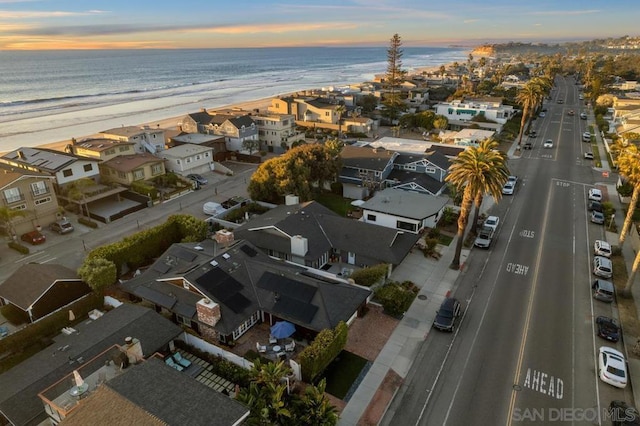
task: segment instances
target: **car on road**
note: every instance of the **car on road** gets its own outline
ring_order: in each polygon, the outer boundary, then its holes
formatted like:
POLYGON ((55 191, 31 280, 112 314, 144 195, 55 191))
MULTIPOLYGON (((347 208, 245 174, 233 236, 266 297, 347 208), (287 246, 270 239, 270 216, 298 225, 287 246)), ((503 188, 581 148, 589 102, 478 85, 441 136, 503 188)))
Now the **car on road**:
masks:
POLYGON ((587 119, 587 114, 583 112, 581 113, 580 114, 580 119, 585 120, 587 119))
POLYGON ((600 379, 604 382, 619 388, 625 388, 627 384, 627 375, 626 362, 623 354, 614 348, 603 346, 599 348, 598 361, 598 370, 600 379))
POLYGON ((515 190, 515 182, 511 181, 507 181, 504 185, 502 189, 502 194, 509 195, 513 195, 515 190))
POLYGON ((188 174, 186 177, 191 180, 196 182, 200 185, 204 185, 208 183, 208 180, 202 176, 198 174, 188 174))
POLYGON ((612 303, 615 297, 615 292, 614 287, 612 282, 605 280, 600 279, 595 279, 592 285, 593 297, 597 300, 602 301, 608 303, 612 303))
POLYGON ((528 141, 524 144, 524 149, 526 150, 530 150, 534 147, 533 146, 532 142, 528 141))
POLYGON ((593 263, 593 271, 594 275, 607 279, 611 278, 613 274, 613 268, 612 263, 610 259, 603 256, 594 256, 593 263))
POLYGON ((598 201, 593 201, 593 200, 588 202, 588 211, 594 211, 603 212, 603 208, 602 204, 598 201))
POLYGON ((564 100, 562 99, 558 99, 557 102, 559 104, 563 104, 564 102, 564 100))
POLYGON ((604 224, 605 220, 604 213, 593 210, 590 215, 590 220, 592 223, 599 224, 604 224))
POLYGON ((574 110, 569 110, 568 113, 569 116, 574 116, 575 114, 574 110))
POLYGON ((476 238, 474 241, 474 245, 475 247, 488 249, 492 242, 495 232, 493 228, 485 226, 481 226, 483 227, 480 229, 476 238))
POLYGON ((439 309, 436 313, 436 316, 433 323, 433 327, 439 330, 452 332, 454 329, 456 320, 460 314, 461 310, 460 302, 454 298, 447 298, 442 303, 439 309))
POLYGON ((602 201, 602 191, 596 188, 590 188, 588 192, 588 199, 591 200, 598 201, 602 201))
POLYGON ((598 256, 610 257, 612 253, 611 246, 607 241, 601 240, 596 240, 594 243, 594 254, 598 256))
POLYGON ((582 136, 582 141, 585 142, 590 142, 591 140, 591 133, 589 131, 585 131, 582 136))
POLYGON ((206 202, 203 206, 203 213, 207 215, 215 216, 219 215, 223 213, 227 210, 221 204, 214 202, 206 202))
POLYGON ((598 336, 604 339, 608 340, 612 342, 617 342, 620 337, 620 328, 617 322, 612 318, 605 316, 598 316, 596 319, 597 332, 598 336))
POLYGON ((552 148, 553 146, 553 141, 550 139, 548 139, 544 142, 543 147, 544 148, 552 148))
POLYGON ((545 112, 540 112, 539 117, 544 118, 546 114, 545 112))
POLYGON ((488 227, 493 229, 493 231, 496 231, 499 224, 500 220, 498 216, 488 216, 485 220, 483 224, 483 226, 488 227))
POLYGON ((63 234, 69 233, 74 231, 74 227, 73 226, 69 220, 65 218, 64 218, 54 222, 50 225, 50 229, 55 232, 62 235, 63 234))
POLYGON ((35 230, 30 232, 22 234, 21 236, 21 240, 25 242, 27 242, 33 245, 43 244, 46 240, 46 236, 38 231, 36 230, 35 230))
POLYGON ((625 401, 619 400, 612 400, 609 406, 607 415, 609 416, 612 426, 640 426, 640 413, 635 407, 628 405, 625 401))
POLYGON ((535 130, 531 130, 528 135, 530 139, 531 138, 536 138, 537 136, 537 131, 535 130))
POLYGON ((584 159, 591 160, 595 159, 594 158, 594 156, 592 152, 585 152, 584 155, 584 159))

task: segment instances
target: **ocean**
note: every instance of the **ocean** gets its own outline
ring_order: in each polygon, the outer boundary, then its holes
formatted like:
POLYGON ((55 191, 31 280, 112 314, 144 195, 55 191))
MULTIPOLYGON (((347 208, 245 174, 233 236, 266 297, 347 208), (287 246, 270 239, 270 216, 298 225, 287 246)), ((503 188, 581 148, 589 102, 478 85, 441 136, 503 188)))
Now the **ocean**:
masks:
MULTIPOLYGON (((212 109, 312 88, 339 87, 371 80, 374 75, 385 73, 387 52, 386 47, 320 48, 307 48, 136 50, 52 51, 0 51, 0 153, 24 146, 36 146, 90 135, 110 128, 148 123, 182 115, 205 108, 212 109)), ((439 66, 453 62, 466 62, 469 51, 457 48, 405 47, 402 56, 403 69, 410 71, 418 68, 439 66)))

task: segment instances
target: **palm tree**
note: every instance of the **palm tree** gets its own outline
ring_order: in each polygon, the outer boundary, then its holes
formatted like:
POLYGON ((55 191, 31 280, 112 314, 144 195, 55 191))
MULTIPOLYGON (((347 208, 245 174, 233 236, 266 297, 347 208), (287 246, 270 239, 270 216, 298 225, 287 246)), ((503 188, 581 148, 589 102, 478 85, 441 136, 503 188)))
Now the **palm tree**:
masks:
POLYGON ((336 425, 339 417, 335 407, 331 405, 330 401, 326 398, 324 394, 326 386, 326 379, 323 378, 317 386, 309 386, 305 389, 305 393, 301 397, 296 403, 298 410, 301 414, 297 420, 299 424, 313 425, 330 426, 336 425))
POLYGON ((541 79, 534 78, 527 82, 518 93, 516 97, 517 102, 522 105, 523 109, 518 140, 518 149, 521 145, 522 137, 528 120, 536 109, 542 102, 545 93, 544 86, 541 82, 541 79))
POLYGON ((640 265, 640 252, 639 250, 636 254, 632 268, 631 272, 628 277, 625 287, 622 293, 625 296, 629 296, 631 292, 631 288, 633 285, 638 268, 640 265))
POLYGON ((13 220, 18 217, 23 217, 27 215, 27 212, 23 210, 15 210, 8 207, 0 207, 0 224, 6 231, 9 237, 12 238, 15 234, 15 230, 13 226, 13 220))
POLYGON ((338 116, 338 126, 339 124, 338 131, 338 139, 341 140, 341 128, 343 121, 343 114, 345 113, 346 109, 345 105, 341 104, 335 108, 335 111, 338 116))
POLYGON ((627 211, 622 229, 620 233, 618 246, 622 248, 626 239, 626 237, 630 229, 634 212, 640 195, 640 154, 637 146, 633 144, 628 144, 619 154, 617 160, 617 164, 621 174, 626 177, 633 186, 633 191, 630 203, 627 211))
POLYGON ((507 156, 502 152, 496 150, 498 143, 494 140, 488 139, 481 142, 479 146, 468 149, 459 154, 452 162, 449 173, 445 180, 455 185, 458 189, 463 191, 460 213, 458 220, 457 240, 455 254, 450 266, 453 269, 460 269, 460 257, 466 229, 472 204, 478 192, 489 193, 496 201, 501 198, 501 190, 509 175, 509 171, 507 167, 507 156))

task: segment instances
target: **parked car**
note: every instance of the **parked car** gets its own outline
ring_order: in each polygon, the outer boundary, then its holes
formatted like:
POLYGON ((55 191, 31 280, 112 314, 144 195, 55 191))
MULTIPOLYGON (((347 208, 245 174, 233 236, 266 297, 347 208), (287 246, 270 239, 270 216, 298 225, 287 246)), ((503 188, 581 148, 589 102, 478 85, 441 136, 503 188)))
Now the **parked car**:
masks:
POLYGON ((529 142, 529 141, 524 144, 524 149, 527 150, 531 150, 533 146, 532 142, 529 142))
POLYGON ((584 154, 584 158, 588 160, 593 160, 594 158, 594 156, 592 152, 585 152, 584 154))
POLYGON ((627 404, 625 401, 617 400, 612 400, 608 409, 608 415, 611 421, 612 426, 640 426, 640 414, 636 408, 627 404))
POLYGON ((603 346, 599 348, 598 365, 599 376, 602 381, 618 388, 625 388, 627 384, 627 375, 626 362, 623 354, 614 348, 603 346))
POLYGON ((593 274, 600 277, 607 279, 611 278, 613 274, 613 268, 612 263, 610 259, 603 256, 595 256, 593 260, 593 274))
POLYGON ((591 133, 587 131, 585 131, 582 136, 582 141, 585 142, 590 142, 591 140, 591 133))
POLYGON ((46 240, 46 236, 36 230, 32 231, 24 234, 22 234, 21 239, 22 241, 27 242, 33 245, 43 244, 46 240))
POLYGON ((620 335, 620 328, 617 322, 612 318, 605 316, 598 316, 596 319, 597 333, 599 337, 603 338, 612 342, 618 342, 620 335))
POLYGON ((221 204, 214 202, 206 202, 203 206, 203 213, 207 215, 216 216, 225 212, 226 210, 221 204))
POLYGON ((562 99, 558 99, 557 102, 559 104, 563 104, 564 102, 564 100, 562 99))
POLYGON ((502 189, 502 194, 509 195, 513 195, 515 190, 515 182, 509 181, 507 181, 504 185, 502 189))
POLYGON ((590 221, 593 223, 598 224, 604 224, 605 220, 604 214, 601 212, 595 211, 591 211, 590 217, 590 221))
POLYGON ((574 116, 575 114, 574 110, 569 110, 568 113, 569 116, 574 116))
POLYGON ((53 231, 57 232, 59 234, 64 234, 69 233, 74 231, 74 228, 70 221, 66 218, 64 218, 55 222, 54 222, 50 225, 50 229, 53 231))
POLYGON ((499 217, 495 216, 491 216, 487 217, 483 224, 483 226, 492 228, 495 232, 496 231, 500 221, 499 217))
POLYGON ((540 112, 539 117, 544 118, 546 114, 545 112, 540 112))
POLYGON ((596 188, 590 188, 588 192, 588 198, 589 200, 600 201, 602 200, 602 191, 596 188))
POLYGON ((585 120, 587 119, 587 114, 583 112, 581 113, 580 114, 580 119, 585 120))
POLYGON ((537 136, 537 132, 536 130, 532 130, 530 131, 528 136, 531 138, 536 138, 537 136))
POLYGON ((614 287, 612 282, 600 279, 595 279, 592 286, 593 292, 593 298, 608 303, 612 303, 615 297, 615 292, 614 287))
POLYGON ((603 212, 603 208, 602 204, 598 201, 589 201, 588 206, 588 210, 591 211, 597 211, 602 213, 603 212))
POLYGON ((458 300, 454 298, 447 298, 442 303, 436 314, 433 324, 434 328, 444 331, 454 332, 455 322, 461 311, 461 306, 458 300))
POLYGON ((204 185, 208 183, 208 180, 200 175, 198 174, 188 174, 186 177, 196 182, 200 185, 204 185))
POLYGON ((594 243, 594 254, 598 256, 610 257, 612 252, 611 249, 611 245, 607 242, 603 240, 596 240, 594 243))
POLYGON ((550 139, 548 139, 544 142, 543 147, 544 148, 553 148, 553 141, 550 139))

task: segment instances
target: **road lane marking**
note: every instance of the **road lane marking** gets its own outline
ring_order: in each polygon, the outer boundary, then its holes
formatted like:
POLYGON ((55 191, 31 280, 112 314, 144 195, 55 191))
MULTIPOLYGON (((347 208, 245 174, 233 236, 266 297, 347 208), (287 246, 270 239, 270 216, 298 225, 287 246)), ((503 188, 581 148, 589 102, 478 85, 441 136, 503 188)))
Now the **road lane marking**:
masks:
POLYGON ((529 267, 528 266, 516 263, 510 263, 512 262, 506 264, 506 271, 512 273, 519 275, 523 275, 526 276, 528 272, 529 267))
POLYGON ((563 399, 564 385, 564 381, 558 377, 548 374, 539 370, 528 368, 523 385, 522 386, 557 399, 563 399))
POLYGON ((518 234, 522 237, 529 238, 534 238, 535 236, 535 232, 532 230, 523 230, 518 234))

